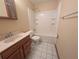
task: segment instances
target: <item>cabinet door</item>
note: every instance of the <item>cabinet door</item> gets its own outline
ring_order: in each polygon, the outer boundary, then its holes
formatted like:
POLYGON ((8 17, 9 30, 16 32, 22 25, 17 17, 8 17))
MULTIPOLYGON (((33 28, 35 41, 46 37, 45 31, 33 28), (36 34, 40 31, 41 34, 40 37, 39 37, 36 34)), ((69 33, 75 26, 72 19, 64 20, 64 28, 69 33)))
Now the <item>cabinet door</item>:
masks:
POLYGON ((21 59, 21 54, 19 49, 15 51, 12 55, 7 58, 8 59, 21 59))
POLYGON ((31 43, 29 41, 26 45, 25 43, 23 47, 24 51, 25 57, 27 56, 31 49, 31 43))
POLYGON ((24 55, 23 48, 21 46, 20 49, 21 59, 24 59, 24 55))
POLYGON ((29 41, 24 44, 23 45, 24 56, 26 57, 29 53, 31 49, 31 40, 29 38, 29 41))

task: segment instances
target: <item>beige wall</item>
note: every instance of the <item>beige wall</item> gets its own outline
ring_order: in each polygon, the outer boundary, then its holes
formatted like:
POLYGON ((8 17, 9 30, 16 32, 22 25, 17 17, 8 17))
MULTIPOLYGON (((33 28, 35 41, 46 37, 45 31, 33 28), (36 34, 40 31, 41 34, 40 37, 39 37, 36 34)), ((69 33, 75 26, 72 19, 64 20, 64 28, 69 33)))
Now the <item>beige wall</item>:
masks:
POLYGON ((73 12, 77 11, 78 7, 77 9, 78 5, 78 2, 77 4, 78 0, 61 0, 62 2, 62 8, 61 9, 62 13, 61 11, 61 16, 64 16, 73 12))
POLYGON ((36 4, 35 7, 36 11, 44 11, 53 10, 57 9, 58 3, 58 1, 57 0, 54 0, 50 1, 43 3, 36 4))
POLYGON ((33 9, 33 4, 32 6, 29 2, 29 0, 15 0, 16 7, 18 19, 17 20, 5 19, 0 19, 0 34, 1 34, 11 31, 28 31, 29 30, 29 26, 28 23, 29 25, 28 20, 28 11, 27 13, 28 7, 33 9))
MULTIPOLYGON (((77 59, 77 51, 78 53, 77 48, 77 39, 78 41, 77 34, 78 36, 77 32, 78 34, 77 28, 78 30, 77 26, 78 22, 78 18, 77 17, 73 17, 73 18, 64 19, 60 19, 58 27, 58 31, 59 37, 57 41, 57 44, 56 44, 60 58, 61 59, 77 59)), ((61 10, 60 17, 62 17, 66 15, 70 14, 75 11, 77 11, 77 0, 61 0, 63 1, 62 4, 61 10)))

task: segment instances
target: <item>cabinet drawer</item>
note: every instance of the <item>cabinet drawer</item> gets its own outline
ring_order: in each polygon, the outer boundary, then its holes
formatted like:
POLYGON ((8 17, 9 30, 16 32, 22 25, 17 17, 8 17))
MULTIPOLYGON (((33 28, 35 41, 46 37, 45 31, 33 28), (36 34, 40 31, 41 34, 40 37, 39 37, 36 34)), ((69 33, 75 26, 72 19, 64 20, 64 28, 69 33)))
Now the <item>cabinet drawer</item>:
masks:
POLYGON ((3 59, 6 59, 11 55, 19 48, 18 44, 16 44, 12 46, 6 50, 1 53, 3 59))

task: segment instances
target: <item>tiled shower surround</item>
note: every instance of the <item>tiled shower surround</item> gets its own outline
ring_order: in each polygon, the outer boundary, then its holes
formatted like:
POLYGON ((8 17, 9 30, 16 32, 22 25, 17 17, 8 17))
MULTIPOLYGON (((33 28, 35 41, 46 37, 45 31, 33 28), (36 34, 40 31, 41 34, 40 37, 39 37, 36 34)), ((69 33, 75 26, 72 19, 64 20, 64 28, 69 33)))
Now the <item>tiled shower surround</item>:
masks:
POLYGON ((32 46, 32 50, 31 50, 31 53, 29 54, 28 58, 25 59, 58 59, 58 57, 57 57, 57 53, 56 53, 55 45, 52 43, 53 39, 55 39, 55 38, 52 38, 52 40, 50 40, 50 38, 49 39, 45 37, 41 37, 42 41, 39 44, 32 46), (46 39, 45 38, 46 38, 46 39), (46 41, 45 41, 46 40, 46 41), (47 42, 48 41, 48 42, 47 42))

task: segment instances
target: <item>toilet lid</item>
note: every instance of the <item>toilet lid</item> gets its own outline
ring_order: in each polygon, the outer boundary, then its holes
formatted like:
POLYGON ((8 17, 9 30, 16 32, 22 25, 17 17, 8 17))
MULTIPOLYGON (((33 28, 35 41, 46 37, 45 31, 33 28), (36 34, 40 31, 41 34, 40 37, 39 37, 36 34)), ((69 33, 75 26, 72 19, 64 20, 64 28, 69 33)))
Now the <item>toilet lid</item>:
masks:
POLYGON ((32 38, 33 40, 37 40, 41 38, 38 36, 33 36, 32 38))

